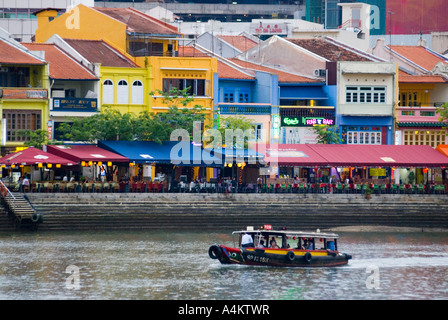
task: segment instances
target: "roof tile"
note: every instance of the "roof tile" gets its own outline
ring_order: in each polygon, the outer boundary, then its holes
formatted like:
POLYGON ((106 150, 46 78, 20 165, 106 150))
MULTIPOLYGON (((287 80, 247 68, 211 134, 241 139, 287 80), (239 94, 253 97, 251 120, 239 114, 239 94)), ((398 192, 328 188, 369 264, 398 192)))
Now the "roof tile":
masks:
POLYGON ((393 45, 389 47, 395 52, 401 55, 407 59, 410 60, 421 67, 429 71, 431 71, 437 63, 441 62, 448 65, 448 59, 444 59, 436 55, 429 51, 423 46, 405 46, 393 45))
POLYGON ((248 50, 257 45, 257 43, 249 38, 245 36, 240 35, 236 36, 226 35, 217 36, 228 43, 242 52, 244 52, 248 50))
POLYGON ((32 55, 10 44, 5 41, 0 41, 0 64, 15 64, 38 65, 43 65, 47 63, 36 58, 32 55))
POLYGON ((45 51, 45 60, 49 62, 49 66, 50 78, 57 79, 74 79, 93 80, 98 79, 92 72, 80 64, 66 53, 62 49, 57 46, 53 44, 27 43, 22 44, 30 50, 41 51, 45 51))
POLYGON ((229 60, 245 68, 268 72, 274 74, 278 74, 278 81, 281 83, 318 83, 322 81, 306 77, 283 71, 278 70, 253 63, 235 58, 229 59, 229 60))
POLYGON ((103 41, 101 40, 91 40, 69 39, 63 39, 80 54, 85 58, 92 63, 101 63, 102 66, 113 67, 118 67, 137 68, 138 66, 126 57, 103 41))
POLYGON ((324 39, 297 39, 289 38, 285 39, 291 42, 330 61, 373 61, 365 57, 354 52, 337 45, 329 42, 324 39))
POLYGON ((125 24, 129 31, 133 32, 142 33, 153 34, 176 35, 180 35, 177 28, 173 26, 155 18, 145 14, 137 10, 130 8, 115 8, 97 7, 92 8, 98 11, 125 24))

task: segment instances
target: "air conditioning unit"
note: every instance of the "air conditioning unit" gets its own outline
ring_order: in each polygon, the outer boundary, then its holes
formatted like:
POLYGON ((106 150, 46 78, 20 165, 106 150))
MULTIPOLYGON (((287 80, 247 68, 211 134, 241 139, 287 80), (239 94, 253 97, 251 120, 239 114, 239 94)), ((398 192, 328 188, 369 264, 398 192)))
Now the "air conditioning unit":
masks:
POLYGON ((326 74, 326 69, 314 69, 314 76, 319 76, 319 77, 327 75, 326 74))

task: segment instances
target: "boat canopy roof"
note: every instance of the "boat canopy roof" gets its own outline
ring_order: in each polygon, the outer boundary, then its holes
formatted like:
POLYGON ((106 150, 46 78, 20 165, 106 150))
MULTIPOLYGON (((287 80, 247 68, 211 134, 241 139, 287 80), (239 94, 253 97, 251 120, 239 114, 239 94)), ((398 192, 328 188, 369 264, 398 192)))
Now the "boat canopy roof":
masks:
POLYGON ((258 229, 248 230, 235 231, 231 234, 254 234, 283 236, 293 236, 307 238, 338 238, 338 235, 334 233, 326 233, 307 231, 296 231, 286 230, 258 229))

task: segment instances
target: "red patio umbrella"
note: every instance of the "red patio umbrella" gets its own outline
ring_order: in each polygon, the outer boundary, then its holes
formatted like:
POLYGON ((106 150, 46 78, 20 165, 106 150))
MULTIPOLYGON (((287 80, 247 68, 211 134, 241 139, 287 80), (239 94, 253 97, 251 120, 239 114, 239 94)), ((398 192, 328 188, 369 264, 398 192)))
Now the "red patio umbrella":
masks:
POLYGON ((76 165, 76 162, 41 150, 33 147, 29 147, 29 148, 10 154, 0 158, 0 165, 26 165, 47 164, 60 164, 64 166, 69 166, 76 165))

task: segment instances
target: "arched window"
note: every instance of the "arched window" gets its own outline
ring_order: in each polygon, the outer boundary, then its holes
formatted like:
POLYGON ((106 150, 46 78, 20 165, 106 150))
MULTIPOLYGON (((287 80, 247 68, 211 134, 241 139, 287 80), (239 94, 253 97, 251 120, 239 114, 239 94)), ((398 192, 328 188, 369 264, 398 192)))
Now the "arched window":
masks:
POLYGON ((132 87, 132 104, 143 104, 143 85, 141 81, 137 80, 133 82, 132 87))
POLYGON ((103 82, 103 95, 102 100, 103 104, 113 104, 114 102, 114 85, 112 81, 108 79, 103 82))
POLYGON ((121 80, 118 82, 117 91, 117 104, 128 104, 129 102, 129 92, 128 85, 127 81, 123 80, 121 80))

